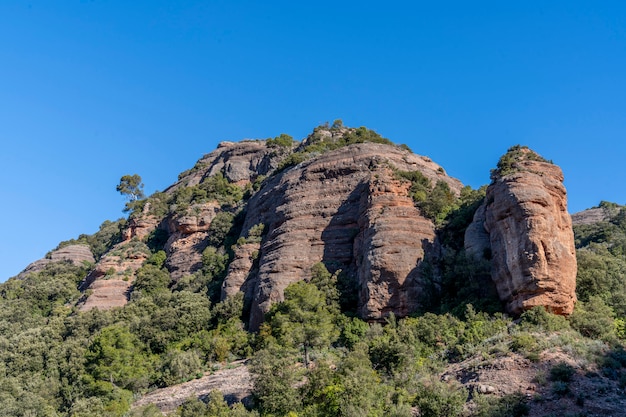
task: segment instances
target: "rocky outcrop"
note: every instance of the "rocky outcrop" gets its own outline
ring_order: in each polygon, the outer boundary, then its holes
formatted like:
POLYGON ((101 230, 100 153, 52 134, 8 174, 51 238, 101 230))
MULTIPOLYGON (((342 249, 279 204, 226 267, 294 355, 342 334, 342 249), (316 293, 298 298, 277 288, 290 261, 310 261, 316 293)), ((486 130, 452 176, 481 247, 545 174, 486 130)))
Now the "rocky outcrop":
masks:
POLYGON ((207 372, 200 378, 179 384, 157 389, 143 395, 132 404, 132 408, 154 404, 164 415, 170 415, 189 398, 197 398, 205 402, 212 390, 218 390, 224 397, 225 401, 229 404, 240 402, 247 406, 251 406, 253 385, 252 377, 244 361, 235 361, 220 369, 211 372, 207 372))
POLYGON ((143 215, 135 217, 129 219, 127 228, 123 231, 123 240, 128 241, 135 238, 142 240, 149 236, 157 227, 161 220, 153 215, 143 215))
MULTIPOLYGON (((255 266, 255 260, 259 257, 260 242, 253 242, 235 246, 233 260, 230 262, 227 273, 228 279, 223 283, 221 296, 223 300, 236 294, 241 291, 245 294, 252 295, 253 288, 248 288, 249 285, 254 285, 254 275, 258 272, 255 266)), ((246 300, 249 302, 252 300, 246 300)))
MULTIPOLYGON (((408 172, 418 170, 434 183, 438 180, 446 181, 457 194, 461 187, 460 182, 447 176, 441 168, 430 160, 393 146, 369 143, 348 146, 329 152, 270 178, 262 189, 251 198, 243 228, 245 232, 258 223, 264 224, 267 233, 259 251, 259 272, 245 282, 246 299, 252 299, 250 327, 254 329, 259 325, 271 304, 283 300, 283 291, 290 283, 310 278, 310 267, 321 260, 332 269, 341 269, 354 276, 359 282, 372 284, 369 290, 362 290, 358 308, 370 319, 380 319, 397 307, 399 315, 415 306, 409 300, 414 279, 410 274, 417 267, 423 253, 425 244, 432 244, 434 236, 432 222, 421 217, 407 196, 407 187, 397 184, 377 195, 376 175, 388 177, 391 167, 408 172), (374 282, 386 283, 387 287, 384 291, 374 291, 374 282), (379 236, 394 237, 392 246, 379 236), (409 264, 393 264, 400 258, 409 264), (392 205, 388 208, 383 207, 385 201, 392 205), (370 189, 374 196, 370 200, 370 189), (365 256, 360 257, 361 248, 365 256)), ((224 285, 228 292, 236 291, 245 272, 240 271, 237 275, 227 275, 224 285)))
POLYGON ((408 192, 409 184, 394 179, 390 170, 382 170, 370 179, 367 192, 362 194, 358 224, 360 232, 355 240, 353 252, 356 261, 360 304, 359 315, 370 320, 381 320, 392 312, 400 318, 417 309, 421 284, 419 279, 418 266, 425 256, 425 252, 433 250, 435 239, 435 230, 433 222, 421 216, 408 192))
POLYGON ((573 225, 589 225, 605 221, 607 221, 619 211, 619 208, 603 206, 591 208, 574 214, 572 214, 572 221, 573 225))
POLYGON ((105 255, 100 260, 96 266, 80 285, 79 289, 84 292, 86 297, 80 304, 81 312, 96 308, 104 310, 116 307, 123 307, 128 301, 132 285, 137 271, 148 257, 150 253, 146 245, 134 239, 134 241, 124 242, 115 246, 105 255))
POLYGON ((52 262, 65 261, 69 261, 76 265, 80 265, 86 262, 89 263, 94 263, 95 261, 93 254, 89 246, 81 244, 75 244, 66 246, 51 252, 49 257, 52 262))
POLYGON ((177 214, 171 217, 169 223, 169 237, 164 248, 167 254, 167 260, 166 265, 173 280, 178 280, 184 276, 191 274, 199 270, 202 266, 202 252, 207 246, 208 231, 212 221, 220 209, 220 204, 214 201, 204 203, 191 205, 184 213, 177 214))
POLYGON ((188 235, 177 233, 171 236, 165 246, 167 257, 166 265, 170 273, 172 280, 176 281, 185 276, 193 273, 201 269, 202 265, 202 253, 207 246, 207 242, 208 232, 197 232, 188 235))
POLYGON ((199 184, 205 178, 220 173, 231 182, 237 183, 248 182, 261 175, 266 175, 271 169, 275 168, 278 160, 277 151, 267 147, 264 140, 248 140, 239 142, 221 142, 216 150, 206 155, 197 162, 195 167, 181 175, 179 181, 171 188, 175 188, 181 185, 192 186, 199 184))
POLYGON ((171 234, 179 233, 183 235, 186 235, 199 232, 204 232, 208 231, 212 221, 220 210, 220 204, 216 201, 191 205, 184 213, 172 217, 169 223, 169 229, 171 234))
POLYGON ((71 244, 52 251, 47 256, 47 257, 34 262, 27 266, 18 276, 18 278, 22 278, 29 274, 41 271, 51 262, 61 262, 66 261, 76 265, 83 265, 84 263, 93 264, 95 261, 93 254, 89 246, 82 244, 71 244))
POLYGON ((567 211, 566 191, 563 185, 563 174, 558 166, 545 161, 529 149, 521 148, 512 155, 513 163, 506 171, 500 168, 495 174, 492 184, 488 187, 484 205, 476 212, 473 224, 466 230, 465 250, 474 257, 490 256, 492 263, 492 278, 497 288, 500 299, 505 302, 507 311, 515 315, 535 306, 543 306, 555 313, 565 315, 572 313, 576 298, 575 294, 576 260, 571 218, 567 211))

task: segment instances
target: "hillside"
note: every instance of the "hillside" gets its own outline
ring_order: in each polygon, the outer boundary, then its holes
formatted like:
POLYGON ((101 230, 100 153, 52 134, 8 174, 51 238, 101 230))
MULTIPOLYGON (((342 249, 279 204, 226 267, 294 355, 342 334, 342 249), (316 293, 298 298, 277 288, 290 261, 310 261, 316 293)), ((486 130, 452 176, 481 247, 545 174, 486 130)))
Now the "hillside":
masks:
MULTIPOLYGON (((0 415, 31 416, 162 415, 157 406, 166 397, 162 410, 182 417, 212 415, 392 415, 455 416, 545 415, 565 409, 573 415, 618 415, 624 404, 626 289, 626 208, 608 203, 569 218, 561 168, 525 147, 514 146, 496 163, 490 184, 476 191, 447 175, 443 167, 365 128, 346 128, 340 122, 315 128, 301 143, 284 134, 272 139, 222 143, 163 191, 144 198, 137 178, 125 175, 117 189, 128 196, 128 218, 104 222, 98 232, 65 242, 0 287, 0 415), (249 359, 240 372, 253 375, 253 401, 226 405, 210 372, 217 364, 249 359)), ((233 388, 221 387, 229 400, 233 388)))

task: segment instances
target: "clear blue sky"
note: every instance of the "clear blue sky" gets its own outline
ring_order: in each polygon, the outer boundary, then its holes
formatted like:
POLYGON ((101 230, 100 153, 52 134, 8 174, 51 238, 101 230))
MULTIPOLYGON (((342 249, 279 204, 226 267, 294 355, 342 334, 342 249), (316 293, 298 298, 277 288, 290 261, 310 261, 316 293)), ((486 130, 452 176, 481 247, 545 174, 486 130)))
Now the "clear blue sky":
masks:
POLYGON ((397 143, 406 143, 418 154, 427 155, 464 183, 476 187, 489 182, 489 171, 510 145, 526 144, 564 169, 571 213, 593 206, 604 200, 626 204, 626 2, 620 1, 387 1, 103 1, 17 1, 0 1, 0 231, 0 282, 16 274, 30 262, 42 257, 60 241, 95 231, 103 220, 121 218, 124 200, 114 189, 122 175, 136 172, 143 177, 148 193, 165 188, 204 154, 213 150, 219 141, 275 136, 284 131, 300 140, 317 125, 340 117, 346 125, 370 127, 397 143))

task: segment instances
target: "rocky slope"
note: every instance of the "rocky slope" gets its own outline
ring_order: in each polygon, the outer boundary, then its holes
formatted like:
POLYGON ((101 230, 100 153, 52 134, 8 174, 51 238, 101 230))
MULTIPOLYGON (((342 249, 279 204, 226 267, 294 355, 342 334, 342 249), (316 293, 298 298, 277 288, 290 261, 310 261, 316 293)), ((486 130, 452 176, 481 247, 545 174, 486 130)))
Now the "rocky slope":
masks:
POLYGON ((507 311, 515 315, 538 305, 545 306, 554 313, 566 315, 572 313, 575 301, 576 270, 576 258, 571 218, 567 211, 566 191, 563 185, 563 174, 559 167, 544 160, 526 147, 510 150, 501 161, 498 169, 494 172, 492 184, 488 187, 485 201, 476 213, 472 224, 466 232, 466 251, 474 257, 490 257, 492 261, 492 278, 496 285, 501 300, 505 301, 507 311))

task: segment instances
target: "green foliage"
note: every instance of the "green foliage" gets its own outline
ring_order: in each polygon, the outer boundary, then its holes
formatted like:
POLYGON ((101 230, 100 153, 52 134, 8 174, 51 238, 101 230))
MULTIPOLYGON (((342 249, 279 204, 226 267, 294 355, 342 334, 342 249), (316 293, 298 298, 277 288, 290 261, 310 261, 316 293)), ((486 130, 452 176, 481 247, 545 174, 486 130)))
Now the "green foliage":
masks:
POLYGON ((304 363, 308 366, 310 349, 328 346, 338 337, 338 332, 333 323, 334 317, 328 307, 325 294, 313 284, 300 281, 287 286, 284 293, 285 300, 272 306, 266 318, 267 324, 271 330, 271 335, 283 346, 294 348, 302 346, 304 363))
POLYGON ((135 390, 146 388, 149 384, 154 363, 153 358, 146 354, 139 340, 128 328, 116 325, 104 328, 92 342, 86 355, 87 368, 96 380, 109 382, 130 390, 135 390))
POLYGON ((329 128, 328 124, 316 127, 303 146, 299 147, 297 152, 292 153, 282 160, 277 169, 278 172, 299 164, 307 160, 316 154, 320 154, 354 144, 367 142, 378 143, 393 145, 391 141, 383 137, 374 131, 365 127, 353 128, 344 128, 343 123, 338 120, 336 124, 329 128))
POLYGON ((500 159, 497 164, 497 168, 491 172, 491 179, 495 181, 499 177, 506 176, 524 169, 521 164, 524 161, 534 161, 552 163, 551 161, 545 159, 527 147, 527 146, 516 145, 509 148, 505 154, 500 159))
POLYGON ((626 317, 626 257, 622 256, 615 256, 606 245, 599 245, 592 242, 590 245, 578 250, 577 253, 578 271, 577 276, 577 293, 580 300, 584 302, 588 301, 593 297, 599 297, 606 303, 615 308, 616 312, 622 317, 626 317))
POLYGON ((160 410, 156 405, 152 404, 148 404, 148 405, 140 407, 135 408, 128 413, 128 417, 162 417, 163 415, 160 410))
POLYGON ((131 201, 135 201, 141 199, 145 197, 143 190, 144 185, 141 178, 138 174, 131 175, 125 175, 121 177, 120 182, 115 189, 131 201))
MULTIPOLYGON (((134 292, 133 296, 136 297, 138 293, 145 295, 152 295, 159 291, 166 291, 170 282, 170 277, 167 270, 162 269, 151 263, 147 263, 137 270, 134 285, 134 292)), ((156 258, 156 262, 160 262, 160 260, 156 258)))
POLYGON ((520 327, 527 330, 544 331, 552 332, 566 330, 570 328, 569 324, 566 318, 549 312, 542 306, 537 306, 525 311, 520 317, 520 327))
POLYGON ((231 183, 221 172, 215 174, 207 177, 197 185, 178 188, 172 195, 170 204, 175 206, 175 212, 181 214, 186 213, 189 208, 193 209, 192 205, 205 203, 211 201, 216 201, 225 206, 234 206, 242 200, 244 192, 241 187, 231 183))
POLYGON ((449 186, 445 181, 439 179, 425 200, 418 205, 425 216, 434 220, 437 225, 442 224, 448 214, 456 208, 456 199, 449 186))
POLYGON ((4 283, 0 290, 1 299, 12 302, 9 304, 18 303, 25 309, 25 315, 33 315, 43 317, 49 316, 57 309, 72 301, 76 301, 80 295, 76 287, 88 272, 84 267, 76 266, 69 262, 57 262, 48 264, 41 272, 32 273, 21 279, 13 278, 4 283))
POLYGON ((163 250, 159 250, 158 252, 154 253, 148 258, 147 263, 147 264, 155 266, 157 268, 161 269, 164 265, 167 258, 166 252, 163 250))
POLYGON ((444 226, 440 231, 441 240, 443 244, 457 252, 463 249, 465 231, 472 221, 475 213, 479 206, 483 203, 486 193, 486 186, 483 186, 476 190, 472 189, 470 186, 466 186, 461 189, 459 198, 454 207, 448 213, 444 226))
POLYGON ((420 412, 420 416, 427 417, 453 417, 462 415, 464 405, 468 395, 466 389, 454 384, 450 384, 432 379, 424 383, 421 390, 418 393, 415 400, 415 404, 418 408, 420 412))
MULTIPOLYGON (((407 180, 411 182, 411 186, 409 190, 409 194, 425 216, 431 219, 438 225, 443 225, 444 221, 449 214, 458 208, 459 202, 447 183, 442 180, 438 180, 433 187, 430 180, 419 171, 395 171, 396 178, 407 180)), ((466 195, 465 199, 470 199, 466 195)))
POLYGON ((290 154, 280 162, 276 170, 278 172, 282 171, 293 166, 295 166, 309 159, 310 155, 308 152, 299 151, 290 154))
POLYGON ((232 231, 235 227, 235 215, 225 211, 221 211, 215 216, 210 225, 208 232, 208 245, 217 248, 226 244, 226 239, 228 235, 232 233, 232 231))
POLYGON ((316 286, 323 294, 326 301, 326 304, 330 312, 334 314, 338 314, 340 309, 339 301, 340 299, 340 294, 337 283, 338 279, 338 275, 342 272, 340 270, 333 274, 331 274, 323 263, 320 262, 315 264, 311 268, 311 278, 310 283, 316 286))
POLYGON ((389 140, 384 138, 376 132, 365 127, 353 128, 349 128, 342 134, 334 135, 322 134, 331 130, 339 130, 339 127, 329 129, 326 125, 315 128, 313 133, 309 138, 305 151, 311 153, 320 153, 341 148, 352 144, 369 142, 374 143, 379 143, 391 145, 394 144, 389 140))
POLYGON ((550 370, 550 379, 553 381, 559 381, 568 383, 572 381, 572 377, 573 377, 575 373, 575 369, 570 365, 563 362, 559 362, 553 366, 550 370))
POLYGON ((292 148, 294 141, 292 136, 283 133, 273 139, 266 139, 266 145, 271 148, 292 148))
MULTIPOLYGON (((81 234, 77 239, 72 239, 60 243, 56 249, 60 249, 69 245, 78 244, 85 244, 89 246, 96 260, 99 260, 101 256, 122 240, 121 232, 124 228, 127 222, 126 219, 121 218, 114 222, 107 220, 101 224, 98 231, 92 235, 81 234)), ((48 253, 45 257, 49 257, 48 253)))
POLYGON ((465 312, 465 306, 471 303, 477 310, 491 313, 502 312, 502 305, 491 277, 491 262, 487 260, 476 260, 468 257, 463 249, 458 251, 448 250, 441 259, 438 266, 440 281, 435 279, 431 284, 430 291, 423 293, 423 304, 428 310, 443 313, 449 312, 461 317, 465 312))
POLYGON ((410 195, 416 203, 420 203, 425 202, 432 188, 432 182, 419 171, 396 171, 396 175, 400 178, 407 180, 411 182, 411 186, 409 190, 410 195))
POLYGON ((512 335, 511 349, 516 352, 526 355, 530 355, 533 357, 538 352, 539 348, 538 339, 533 335, 526 332, 512 335))
POLYGON ((615 332, 614 319, 615 315, 612 309, 599 297, 593 296, 586 302, 578 302, 573 313, 570 317, 570 323, 572 327, 580 332, 584 336, 597 339, 607 340, 611 340, 615 338, 615 332))
POLYGON ((182 351, 177 349, 171 349, 162 357, 160 384, 165 386, 183 382, 198 377, 202 375, 203 367, 202 361, 200 355, 197 351, 193 350, 182 351))
POLYGON ((254 393, 262 414, 282 416, 290 412, 300 410, 302 401, 296 385, 302 374, 302 370, 296 367, 294 353, 293 351, 271 347, 260 351, 253 358, 250 369, 254 377, 254 393))
POLYGON ((526 402, 525 396, 521 394, 509 394, 502 397, 490 397, 482 396, 477 398, 476 403, 478 404, 477 409, 474 415, 477 417, 521 417, 529 415, 530 408, 526 402))

